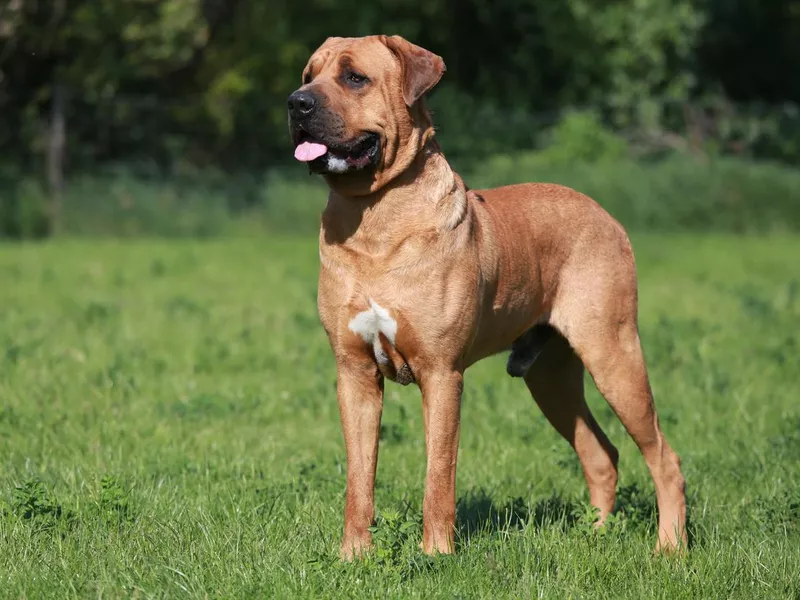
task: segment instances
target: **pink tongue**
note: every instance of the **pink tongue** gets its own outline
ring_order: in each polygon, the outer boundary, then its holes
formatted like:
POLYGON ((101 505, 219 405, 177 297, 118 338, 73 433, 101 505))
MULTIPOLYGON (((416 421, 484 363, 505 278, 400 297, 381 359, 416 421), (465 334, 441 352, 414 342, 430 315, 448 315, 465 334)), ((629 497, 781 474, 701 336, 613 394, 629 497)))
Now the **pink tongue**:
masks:
POLYGON ((304 142, 296 147, 294 154, 295 158, 300 161, 307 162, 312 161, 324 155, 328 150, 326 146, 322 144, 314 142, 304 142))

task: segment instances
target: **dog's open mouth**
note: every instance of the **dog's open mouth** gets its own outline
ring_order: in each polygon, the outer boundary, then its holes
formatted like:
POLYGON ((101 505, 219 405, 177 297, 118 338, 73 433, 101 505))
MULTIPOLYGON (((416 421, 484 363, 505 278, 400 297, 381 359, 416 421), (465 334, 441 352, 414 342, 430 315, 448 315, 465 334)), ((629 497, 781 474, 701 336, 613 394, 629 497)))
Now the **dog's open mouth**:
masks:
POLYGON ((378 154, 380 139, 376 133, 369 132, 362 135, 349 142, 341 144, 327 144, 317 139, 303 129, 299 129, 295 137, 295 148, 294 155, 297 160, 311 164, 316 163, 320 165, 335 163, 341 164, 351 169, 362 169, 372 164, 378 154))

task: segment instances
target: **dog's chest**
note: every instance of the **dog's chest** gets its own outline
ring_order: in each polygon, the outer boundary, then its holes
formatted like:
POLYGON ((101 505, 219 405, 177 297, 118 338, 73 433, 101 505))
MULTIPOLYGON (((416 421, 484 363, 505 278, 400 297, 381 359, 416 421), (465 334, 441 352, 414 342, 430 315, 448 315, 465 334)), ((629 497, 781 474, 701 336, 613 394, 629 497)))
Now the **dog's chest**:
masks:
POLYGON ((386 359, 385 355, 382 350, 380 337, 383 336, 393 347, 396 342, 397 330, 397 321, 392 317, 387 309, 370 299, 368 308, 356 314, 349 322, 348 327, 350 331, 359 336, 367 343, 373 346, 376 360, 380 361, 386 359))
POLYGON ((392 311, 370 298, 366 308, 355 313, 348 323, 348 329, 353 334, 361 338, 371 351, 382 374, 389 379, 405 385, 414 381, 411 370, 405 359, 397 349, 398 321, 392 311))

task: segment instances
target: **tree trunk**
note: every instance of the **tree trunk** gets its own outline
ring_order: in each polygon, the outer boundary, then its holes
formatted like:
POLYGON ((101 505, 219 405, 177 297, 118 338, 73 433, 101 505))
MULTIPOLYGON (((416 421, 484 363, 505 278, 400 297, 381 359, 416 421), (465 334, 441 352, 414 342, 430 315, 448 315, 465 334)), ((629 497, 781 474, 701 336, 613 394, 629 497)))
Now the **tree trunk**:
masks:
POLYGON ((64 86, 60 81, 56 80, 53 85, 53 90, 51 106, 51 114, 49 126, 46 165, 50 199, 49 213, 51 234, 59 234, 61 227, 64 187, 64 160, 66 140, 65 94, 64 86))

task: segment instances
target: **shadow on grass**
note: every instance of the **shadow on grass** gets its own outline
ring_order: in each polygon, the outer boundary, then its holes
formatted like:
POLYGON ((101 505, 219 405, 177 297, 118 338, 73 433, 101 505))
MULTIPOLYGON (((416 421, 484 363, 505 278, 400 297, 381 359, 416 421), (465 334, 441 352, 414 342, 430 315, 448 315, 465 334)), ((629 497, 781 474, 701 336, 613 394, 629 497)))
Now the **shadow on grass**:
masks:
POLYGON ((565 531, 571 529, 577 523, 579 504, 558 494, 554 494, 548 498, 540 500, 531 506, 520 496, 498 505, 484 489, 470 490, 458 501, 457 508, 458 521, 457 534, 459 539, 467 541, 472 537, 479 534, 521 529, 528 525, 538 529, 543 527, 557 525, 565 531))
MULTIPOLYGON (((579 526, 591 527, 592 515, 586 504, 556 493, 531 505, 520 496, 498 504, 483 488, 468 491, 458 502, 457 509, 458 520, 457 537, 462 542, 469 541, 473 536, 521 529, 531 526, 538 530, 547 527, 556 527, 565 533, 579 526)), ((657 511, 654 493, 650 490, 644 490, 636 483, 618 488, 614 514, 624 519, 630 529, 643 531, 655 535, 657 531, 657 511)), ((687 531, 689 549, 697 544, 696 534, 691 518, 691 513, 687 509, 687 531)))

